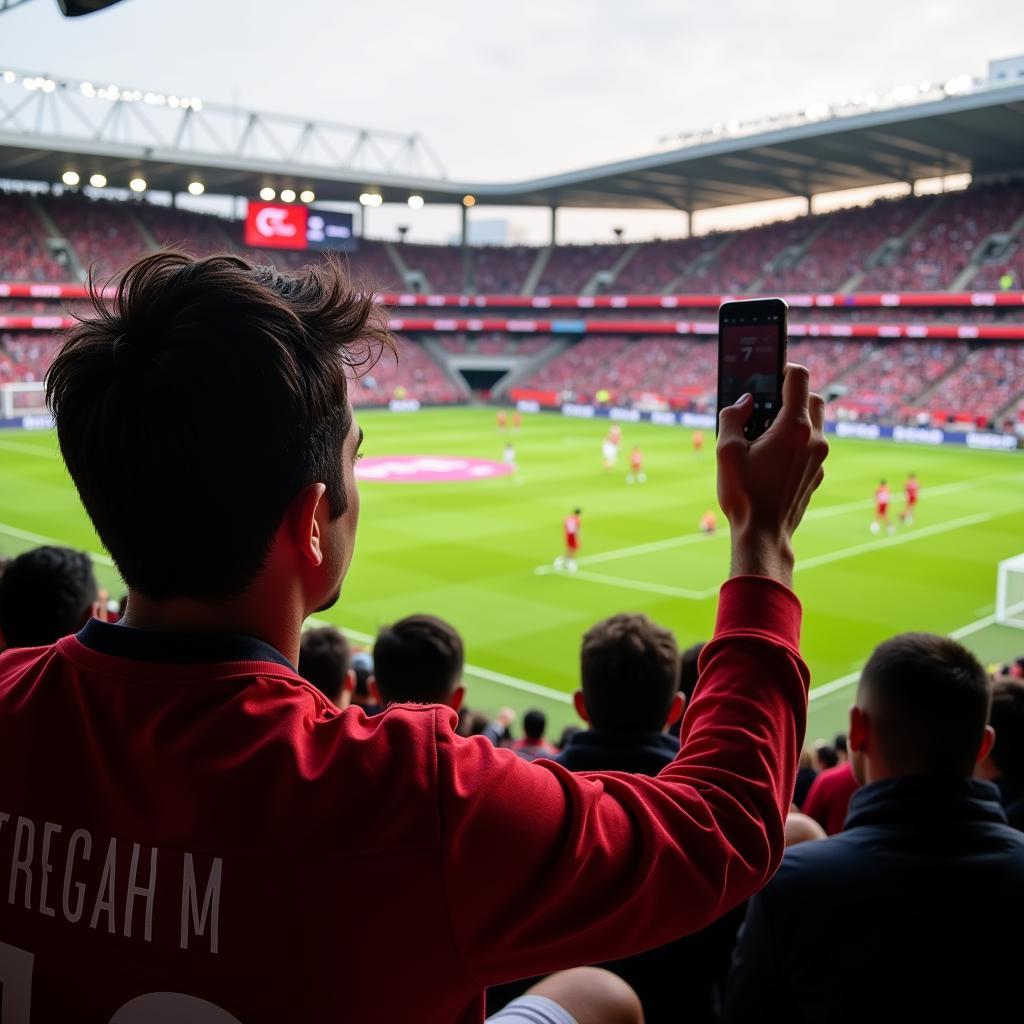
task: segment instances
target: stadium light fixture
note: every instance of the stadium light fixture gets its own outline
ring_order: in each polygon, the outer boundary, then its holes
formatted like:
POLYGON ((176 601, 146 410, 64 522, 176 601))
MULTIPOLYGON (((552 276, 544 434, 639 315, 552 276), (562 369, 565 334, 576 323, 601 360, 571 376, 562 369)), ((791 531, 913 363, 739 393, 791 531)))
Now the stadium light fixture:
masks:
POLYGON ((104 188, 107 184, 107 177, 101 173, 95 173, 90 176, 89 182, 92 187, 97 188, 104 188))
POLYGON ((272 201, 277 197, 274 189, 268 186, 261 189, 259 195, 260 199, 268 202, 272 201))
POLYGON ((476 200, 474 196, 470 194, 464 196, 462 202, 464 207, 472 207, 476 204, 476 200))
POLYGON ((417 194, 409 195, 407 202, 409 207, 413 209, 421 209, 424 205, 424 201, 423 197, 417 194))
POLYGON ((290 188, 286 188, 281 191, 280 196, 282 202, 289 203, 293 203, 296 198, 296 194, 294 190, 290 188))
POLYGON ((383 201, 382 195, 378 193, 369 192, 365 192, 359 195, 359 201, 361 205, 369 207, 378 207, 382 205, 383 201))
POLYGON ((201 181, 195 180, 188 184, 187 189, 190 194, 194 196, 198 196, 203 194, 205 190, 204 184, 201 181))
POLYGON ((305 189, 300 193, 299 198, 303 203, 312 203, 315 199, 315 194, 313 190, 309 189, 305 189))
POLYGON ((62 180, 63 184, 69 187, 74 187, 78 185, 80 181, 80 176, 75 170, 67 170, 62 175, 62 180))
POLYGON ((147 183, 145 179, 141 177, 133 177, 129 183, 129 187, 133 192, 140 193, 145 192, 147 188, 147 183))

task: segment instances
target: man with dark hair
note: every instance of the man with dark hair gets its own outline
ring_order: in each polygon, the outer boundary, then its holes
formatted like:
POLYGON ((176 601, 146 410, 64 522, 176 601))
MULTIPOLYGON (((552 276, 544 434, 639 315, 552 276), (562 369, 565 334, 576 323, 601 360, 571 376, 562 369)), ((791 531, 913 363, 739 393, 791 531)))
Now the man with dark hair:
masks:
POLYGON ((372 651, 362 650, 352 655, 351 665, 355 680, 351 703, 361 707, 368 716, 378 714, 384 709, 372 695, 369 688, 369 681, 373 676, 374 669, 372 651))
POLYGON ((533 709, 526 712, 523 718, 523 728, 524 736, 520 739, 513 742, 512 748, 519 757, 528 761, 554 757, 557 752, 556 748, 545 739, 547 720, 543 710, 533 709))
POLYGON ((99 592, 90 557, 86 553, 62 547, 44 546, 26 552, 11 560, 0 577, 0 649, 43 646, 80 629, 90 617, 104 612, 99 603, 99 592))
POLYGON ((314 686, 341 709, 347 707, 351 701, 355 683, 355 672, 351 666, 351 654, 348 642, 340 630, 332 626, 305 629, 301 639, 298 669, 299 675, 314 686))
POLYGON ((48 394, 63 455, 85 506, 129 588, 125 617, 118 625, 94 621, 53 646, 0 654, 0 872, 4 994, 37 1020, 178 1019, 416 1021, 429 1024, 479 1021, 486 986, 571 965, 627 956, 707 926, 765 883, 782 857, 785 819, 805 724, 808 673, 799 653, 800 606, 792 592, 792 536, 822 478, 824 405, 802 367, 788 367, 779 416, 754 444, 743 436, 754 406, 749 395, 720 413, 718 495, 731 526, 731 565, 677 757, 655 778, 572 773, 549 761, 530 764, 478 737, 455 736, 456 712, 437 705, 395 705, 374 718, 334 705, 295 673, 303 619, 337 599, 353 552, 360 506, 354 472, 361 436, 349 403, 347 374, 372 346, 387 343, 386 313, 328 263, 286 276, 231 255, 200 258, 160 251, 130 266, 111 301, 96 295, 96 316, 75 325, 49 373, 48 394), (373 871, 387 885, 352 885, 373 871))
MULTIPOLYGON (((681 719, 687 701, 679 690, 681 676, 679 652, 674 634, 641 614, 620 614, 593 625, 583 637, 581 652, 581 689, 574 695, 576 710, 589 727, 573 737, 555 761, 574 771, 619 771, 655 776, 678 754, 679 741, 665 729, 681 719)), ((723 983, 742 910, 734 910, 702 931, 637 956, 602 964, 628 982, 641 999, 647 1024, 665 1024, 682 1020, 700 1022, 712 1020, 717 986, 723 983)), ((696 664, 688 681, 690 694, 696 685, 696 664)), ((694 645, 689 651, 698 653, 703 645, 694 645)))
POLYGON ((976 777, 994 782, 1000 792, 1000 797, 1010 825, 1024 832, 1024 684, 1014 680, 1001 680, 992 684, 992 697, 989 723, 995 732, 994 743, 987 757, 980 761, 975 772, 976 777))
POLYGON ((615 770, 655 775, 678 753, 678 741, 665 733, 665 728, 681 718, 685 701, 679 692, 679 653, 674 635, 642 614, 619 614, 595 624, 583 636, 581 652, 581 689, 574 694, 575 710, 589 727, 574 736, 555 760, 574 771, 615 770))
POLYGON ((865 666, 850 717, 848 744, 854 769, 863 786, 853 797, 843 833, 790 849, 771 883, 751 899, 735 953, 727 994, 725 1020, 825 1020, 838 1022, 985 1019, 1016 1005, 1024 941, 1019 919, 1024 893, 1024 835, 1008 826, 995 785, 971 777, 976 764, 988 757, 993 739, 989 718, 989 685, 983 668, 970 652, 951 639, 924 634, 904 634, 879 645, 865 666), (819 940, 822 919, 844 921, 825 943, 819 940))
POLYGON ((369 682, 370 691, 376 701, 384 707, 399 703, 443 704, 458 712, 464 699, 465 689, 461 684, 464 659, 464 647, 460 635, 449 623, 433 615, 419 614, 409 616, 379 631, 373 650, 374 673, 369 682))

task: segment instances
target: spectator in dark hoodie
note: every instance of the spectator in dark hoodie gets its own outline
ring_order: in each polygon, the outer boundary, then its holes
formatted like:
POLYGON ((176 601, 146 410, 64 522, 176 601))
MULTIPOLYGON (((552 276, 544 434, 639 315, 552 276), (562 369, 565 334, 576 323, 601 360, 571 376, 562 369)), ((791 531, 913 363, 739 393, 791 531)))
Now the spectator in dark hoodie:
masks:
POLYGON ((993 747, 988 756, 978 763, 975 773, 976 777, 994 782, 1000 791, 1000 797, 1010 825, 1024 832, 1024 683, 1013 680, 1001 680, 992 684, 992 704, 989 722, 995 732, 993 747))

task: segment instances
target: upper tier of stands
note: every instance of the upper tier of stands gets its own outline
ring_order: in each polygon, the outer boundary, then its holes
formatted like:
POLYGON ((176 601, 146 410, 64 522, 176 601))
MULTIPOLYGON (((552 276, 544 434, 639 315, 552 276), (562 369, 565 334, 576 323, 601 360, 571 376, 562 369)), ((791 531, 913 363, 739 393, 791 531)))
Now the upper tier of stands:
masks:
MULTIPOLYGON (((1024 259, 1019 238, 1024 225, 1024 181, 973 187, 967 191, 876 202, 871 206, 778 222, 747 230, 648 243, 484 248, 364 241, 348 259, 355 275, 378 289, 453 294, 573 294, 601 291, 617 294, 782 292, 857 290, 890 292, 998 287, 1007 273, 1012 288, 1024 288, 1024 259)), ((310 256, 285 250, 252 250, 245 246, 240 222, 142 202, 94 201, 73 193, 55 197, 0 196, 0 280, 44 282, 73 280, 78 266, 107 276, 155 245, 176 244, 201 254, 227 249, 289 269, 301 266, 310 256), (65 267, 53 254, 63 240, 70 245, 71 258, 65 267)))

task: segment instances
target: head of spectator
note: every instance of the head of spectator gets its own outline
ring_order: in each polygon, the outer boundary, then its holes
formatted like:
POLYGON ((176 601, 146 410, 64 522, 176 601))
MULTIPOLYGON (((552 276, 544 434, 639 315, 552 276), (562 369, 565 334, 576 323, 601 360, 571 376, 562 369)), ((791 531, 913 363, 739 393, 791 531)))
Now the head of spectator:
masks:
POLYGON ((834 747, 825 740, 818 740, 814 743, 812 752, 813 762, 813 767, 820 772, 835 767, 839 762, 838 756, 834 747))
POLYGON ((532 709, 525 713, 523 720, 523 727, 524 737, 527 742, 534 744, 540 744, 544 739, 547 723, 546 716, 543 711, 532 709))
POLYGON ((448 623, 433 615, 420 614, 407 617, 379 631, 373 652, 374 674, 369 683, 370 691, 379 704, 386 706, 397 703, 445 704, 457 711, 463 702, 465 691, 461 683, 464 660, 463 642, 458 632, 448 623))
POLYGON ((994 742, 987 756, 978 763, 975 773, 977 777, 991 781, 997 781, 1003 778, 1012 778, 1024 782, 1024 683, 1014 680, 1000 680, 991 685, 991 705, 989 723, 994 731, 994 742))
POLYGON ((807 815, 800 812, 791 810, 787 816, 785 824, 785 847, 789 847, 804 842, 825 839, 827 835, 823 827, 814 819, 807 815))
POLYGON ((845 763, 848 759, 848 747, 846 733, 838 733, 835 737, 832 745, 835 751, 837 759, 837 764, 845 763))
POLYGON ((43 546, 26 552, 11 560, 0 577, 0 647, 32 647, 50 644, 62 637, 75 632, 92 616, 100 614, 98 586, 89 554, 63 547, 43 546))
POLYGON ((351 666, 351 652, 348 642, 340 630, 332 626, 307 629, 302 635, 298 668, 299 674, 340 708, 346 708, 351 701, 355 683, 355 673, 351 666))
POLYGON ((374 306, 372 294, 354 290, 339 263, 322 262, 291 276, 228 254, 198 258, 166 249, 136 261, 119 280, 113 300, 94 292, 95 315, 74 325, 47 375, 47 398, 54 417, 62 455, 90 518, 131 592, 124 625, 194 633, 208 631, 213 620, 228 630, 235 626, 274 645, 289 661, 297 662, 300 637, 288 623, 335 603, 353 553, 359 506, 353 468, 361 438, 348 396, 348 376, 379 347, 392 344, 384 316, 374 306), (205 412, 204 429, 181 429, 180 395, 205 412), (229 517, 228 528, 220 528, 221 512, 229 517))
MULTIPOLYGON (((699 658, 704 646, 704 642, 697 642, 680 653, 679 686, 679 692, 686 705, 691 700, 699 678, 699 658)), ((681 731, 682 716, 668 727, 668 733, 678 737, 681 731)))
POLYGON ((361 706, 371 705, 376 706, 369 689, 369 680, 373 675, 373 662, 372 653, 368 651, 357 651, 352 655, 351 664, 354 673, 355 681, 352 698, 352 702, 361 706))
POLYGON ((580 726, 573 725, 567 725, 563 730, 556 745, 560 751, 565 749, 573 737, 583 731, 580 726))
POLYGON ((990 685, 984 670, 972 653, 952 639, 923 633, 906 633, 879 644, 865 665, 851 712, 848 737, 851 765, 859 782, 866 784, 894 777, 927 775, 972 776, 977 762, 987 759, 993 744, 993 730, 989 725, 990 685))
POLYGON ((576 711, 594 730, 606 733, 633 734, 660 732, 681 717, 685 700, 679 692, 680 673, 678 648, 672 632, 658 625, 642 614, 617 614, 592 626, 583 637, 581 652, 581 689, 574 696, 576 711))

